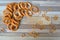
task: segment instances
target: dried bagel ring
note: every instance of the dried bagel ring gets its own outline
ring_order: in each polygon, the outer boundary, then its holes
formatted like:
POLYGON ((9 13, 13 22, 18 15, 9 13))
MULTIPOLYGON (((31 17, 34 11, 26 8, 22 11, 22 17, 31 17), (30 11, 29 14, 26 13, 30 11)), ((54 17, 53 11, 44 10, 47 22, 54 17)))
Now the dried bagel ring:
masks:
POLYGON ((19 25, 19 21, 14 20, 16 19, 10 19, 12 20, 12 24, 14 24, 15 26, 15 24, 19 25))
POLYGON ((12 3, 10 4, 8 4, 6 8, 7 9, 11 12, 13 12, 13 7, 12 3))
POLYGON ((21 12, 23 16, 27 15, 25 14, 29 12, 27 10, 23 10, 22 8, 21 12))
POLYGON ((28 11, 26 14, 26 16, 30 17, 34 14, 29 10, 28 11))
POLYGON ((15 14, 14 15, 15 20, 21 20, 22 18, 22 17, 15 14))
POLYGON ((12 7, 11 3, 10 3, 6 5, 6 9, 7 7, 12 8, 12 7))
POLYGON ((34 14, 35 13, 39 12, 39 8, 36 6, 32 6, 31 10, 34 14))
POLYGON ((13 11, 17 9, 17 4, 19 3, 14 3, 16 2, 12 3, 11 2, 12 8, 13 11))
POLYGON ((12 24, 10 28, 13 32, 14 31, 18 30, 18 26, 13 25, 12 24))
POLYGON ((18 29, 18 25, 14 25, 10 23, 7 28, 10 30, 15 31, 18 29))
POLYGON ((12 12, 11 12, 7 9, 6 9, 3 11, 4 15, 10 14, 8 15, 12 16, 12 12))
POLYGON ((8 13, 5 13, 7 14, 3 16, 6 17, 12 18, 10 17, 12 16, 8 13))
POLYGON ((10 18, 6 17, 4 17, 3 22, 7 25, 11 22, 10 18))
POLYGON ((21 8, 21 9, 25 9, 25 3, 23 2, 18 3, 20 4, 21 8))
POLYGON ((13 8, 15 12, 18 8, 18 3, 16 3, 13 7, 13 8))
POLYGON ((12 24, 10 28, 12 31, 16 31, 19 27, 19 21, 15 21, 17 20, 12 19, 11 25, 12 24))
POLYGON ((18 29, 19 25, 19 22, 16 23, 12 22, 12 25, 16 26, 18 29))
POLYGON ((16 3, 17 2, 12 2, 14 3, 10 3, 6 5, 6 9, 8 7, 12 9, 13 7, 16 3))
POLYGON ((29 2, 25 2, 25 6, 26 4, 25 8, 29 10, 30 8, 31 10, 32 4, 29 2))
POLYGON ((24 16, 21 12, 22 9, 18 9, 18 12, 22 18, 24 16))
POLYGON ((7 25, 7 29, 11 30, 12 23, 11 25, 11 23, 7 25))
POLYGON ((14 19, 11 19, 11 24, 10 22, 7 26, 9 27, 7 27, 10 31, 13 24, 15 26, 18 28, 19 24, 19 21, 15 21, 14 19))
POLYGON ((16 20, 21 20, 22 18, 21 13, 15 12, 14 15, 13 15, 16 20))
POLYGON ((8 9, 11 13, 13 10, 13 9, 8 7, 5 9, 8 9))
POLYGON ((20 3, 18 3, 18 9, 21 9, 20 3))

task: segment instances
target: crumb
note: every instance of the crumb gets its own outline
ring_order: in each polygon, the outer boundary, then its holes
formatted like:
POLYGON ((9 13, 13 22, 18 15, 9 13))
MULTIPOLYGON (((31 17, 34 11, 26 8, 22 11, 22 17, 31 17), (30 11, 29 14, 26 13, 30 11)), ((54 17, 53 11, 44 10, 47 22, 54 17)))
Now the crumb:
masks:
POLYGON ((47 14, 47 11, 46 10, 42 11, 45 13, 43 14, 47 14))
POLYGON ((58 20, 58 16, 56 14, 53 18, 54 20, 58 20))
POLYGON ((23 33, 21 36, 21 37, 25 37, 27 35, 23 33))
POLYGON ((1 32, 4 32, 4 28, 1 28, 1 32))
POLYGON ((48 10, 49 11, 51 11, 53 9, 49 7, 48 10))
POLYGON ((40 28, 38 29, 42 30, 45 29, 45 25, 40 25, 40 28))
POLYGON ((49 32, 52 33, 56 31, 56 28, 52 29, 50 29, 49 32))
POLYGON ((31 32, 27 34, 29 34, 29 35, 35 38, 39 36, 39 33, 38 33, 34 31, 31 32))
POLYGON ((42 22, 41 20, 37 22, 37 24, 42 25, 43 25, 43 20, 42 22))
POLYGON ((36 28, 36 24, 33 24, 32 27, 33 29, 36 28))
POLYGON ((51 24, 49 25, 50 29, 49 32, 53 33, 53 31, 54 33, 56 29, 55 25, 51 24))
POLYGON ((45 16, 45 19, 48 21, 50 21, 50 17, 49 16, 45 16))
POLYGON ((45 24, 44 26, 43 21, 39 20, 41 21, 39 21, 35 24, 39 27, 35 27, 41 30, 43 30, 45 28, 45 24))
POLYGON ((46 15, 47 14, 42 14, 42 17, 45 17, 46 15))

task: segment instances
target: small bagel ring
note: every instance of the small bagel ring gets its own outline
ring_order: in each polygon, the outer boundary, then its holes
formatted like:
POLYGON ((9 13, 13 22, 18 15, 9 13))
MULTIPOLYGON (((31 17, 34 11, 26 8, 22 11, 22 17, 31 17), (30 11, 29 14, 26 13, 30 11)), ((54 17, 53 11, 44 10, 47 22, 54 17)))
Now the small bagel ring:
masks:
POLYGON ((29 12, 27 10, 23 10, 22 8, 21 12, 23 16, 27 15, 25 14, 29 12))
POLYGON ((18 9, 21 9, 21 7, 19 3, 18 4, 18 9))
POLYGON ((32 6, 31 11, 35 13, 39 12, 39 8, 36 6, 32 6))
POLYGON ((7 9, 6 9, 3 11, 4 15, 9 14, 11 16, 12 16, 12 12, 11 12, 7 9))
POLYGON ((13 31, 14 31, 18 30, 18 26, 13 25, 9 28, 13 31))
POLYGON ((18 3, 20 4, 21 8, 21 9, 25 9, 25 3, 23 2, 18 3))
POLYGON ((13 25, 17 24, 18 26, 19 22, 19 21, 14 20, 16 19, 10 19, 12 20, 12 24, 15 24, 13 25))
POLYGON ((4 16, 4 17, 8 17, 11 18, 11 15, 8 13, 7 12, 4 16))
POLYGON ((11 30, 12 23, 11 25, 11 23, 7 25, 7 29, 11 30))
POLYGON ((21 17, 25 16, 21 13, 21 11, 22 9, 19 9, 18 12, 21 17))
POLYGON ((14 6, 14 10, 15 12, 18 8, 18 4, 17 2, 14 6))
POLYGON ((15 12, 14 15, 13 15, 16 20, 21 20, 22 18, 21 14, 17 12, 15 12))
POLYGON ((10 22, 11 24, 11 22, 10 18, 6 17, 4 17, 3 21, 7 26, 10 22))
POLYGON ((12 7, 11 3, 7 4, 6 7, 7 9, 8 7, 11 8, 12 8, 12 7))
POLYGON ((30 10, 26 13, 26 16, 31 17, 33 14, 30 10))
POLYGON ((28 10, 30 10, 32 6, 33 5, 29 2, 25 2, 25 6, 26 4, 25 8, 28 10))

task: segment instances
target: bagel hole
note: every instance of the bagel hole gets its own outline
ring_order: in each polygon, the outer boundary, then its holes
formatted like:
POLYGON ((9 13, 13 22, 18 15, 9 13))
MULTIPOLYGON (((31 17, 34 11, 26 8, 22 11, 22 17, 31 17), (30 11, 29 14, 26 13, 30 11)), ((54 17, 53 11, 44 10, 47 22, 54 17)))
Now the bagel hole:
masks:
POLYGON ((19 16, 19 13, 18 12, 14 13, 17 15, 15 16, 19 16))

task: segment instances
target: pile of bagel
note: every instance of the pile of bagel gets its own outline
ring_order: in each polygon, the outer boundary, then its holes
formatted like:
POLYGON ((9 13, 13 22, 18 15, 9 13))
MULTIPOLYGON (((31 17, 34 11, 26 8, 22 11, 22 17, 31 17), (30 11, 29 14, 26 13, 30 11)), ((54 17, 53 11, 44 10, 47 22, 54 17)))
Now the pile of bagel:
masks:
POLYGON ((4 16, 3 14, 3 21, 5 25, 6 25, 9 30, 16 31, 19 27, 21 21, 24 16, 30 17, 35 13, 39 12, 39 8, 31 3, 29 2, 18 2, 20 3, 13 2, 15 3, 10 3, 6 5, 6 8, 3 12, 4 16))

